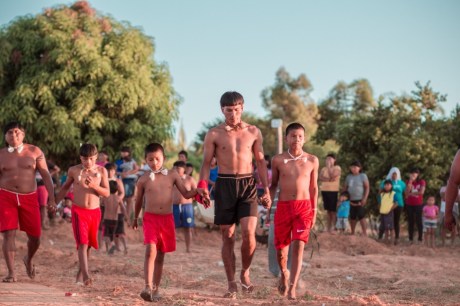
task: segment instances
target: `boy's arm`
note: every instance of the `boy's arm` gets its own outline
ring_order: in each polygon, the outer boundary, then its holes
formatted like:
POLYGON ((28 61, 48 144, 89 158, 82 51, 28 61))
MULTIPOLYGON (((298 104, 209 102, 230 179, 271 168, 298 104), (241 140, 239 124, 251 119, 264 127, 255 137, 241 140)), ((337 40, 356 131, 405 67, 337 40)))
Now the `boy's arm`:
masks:
MULTIPOLYGON (((120 199, 119 198, 118 204, 120 207, 122 212, 125 217, 125 220, 129 218, 126 217, 128 217, 126 208, 122 200, 120 199)), ((101 199, 104 201, 105 198, 101 199)))
POLYGON ((133 229, 137 231, 138 225, 138 220, 139 216, 142 206, 144 198, 144 191, 145 177, 141 177, 136 184, 137 192, 135 200, 135 209, 134 214, 133 229))
POLYGON ((86 185, 90 188, 94 190, 99 196, 103 197, 107 197, 110 195, 110 191, 108 181, 108 176, 107 171, 104 167, 100 167, 99 173, 101 174, 101 179, 100 183, 97 183, 97 179, 96 181, 93 176, 88 176, 85 181, 86 185))
POLYGON ((182 195, 184 198, 188 199, 194 197, 198 194, 204 198, 204 201, 209 201, 209 196, 207 192, 207 187, 206 189, 198 188, 192 188, 191 190, 187 190, 183 181, 177 172, 173 172, 172 174, 173 176, 174 184, 177 189, 182 195))
POLYGON ((318 188, 317 179, 318 181, 318 174, 319 162, 317 157, 313 155, 313 169, 311 172, 309 191, 310 197, 310 201, 313 208, 314 214, 313 220, 311 228, 313 229, 315 225, 316 221, 317 213, 318 188))
POLYGON ((257 137, 252 149, 257 166, 257 170, 259 175, 260 180, 264 188, 264 193, 261 198, 262 205, 266 208, 270 208, 272 201, 270 197, 270 192, 268 180, 268 173, 266 161, 265 162, 263 147, 262 148, 263 140, 262 135, 259 129, 257 129, 257 137))
POLYGON ((56 196, 55 199, 56 203, 58 203, 62 201, 62 200, 68 192, 70 188, 70 187, 74 182, 73 173, 73 169, 72 167, 68 169, 68 171, 67 178, 65 182, 61 187, 60 191, 59 192, 56 196))
POLYGON ((116 179, 117 183, 117 194, 120 199, 123 199, 125 194, 124 190, 124 186, 121 180, 121 179, 116 178, 118 179, 116 179))

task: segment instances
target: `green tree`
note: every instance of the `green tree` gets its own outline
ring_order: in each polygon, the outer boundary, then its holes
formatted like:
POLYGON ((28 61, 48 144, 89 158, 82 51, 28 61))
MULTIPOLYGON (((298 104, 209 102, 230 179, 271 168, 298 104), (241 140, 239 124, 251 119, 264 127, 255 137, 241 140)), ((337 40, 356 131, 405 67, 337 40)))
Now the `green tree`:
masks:
POLYGON ((170 74, 166 65, 155 62, 153 41, 138 29, 125 22, 121 23, 109 17, 99 14, 85 1, 79 1, 70 6, 63 5, 45 10, 41 15, 20 17, 0 29, 0 40, 2 47, 0 53, 0 125, 15 119, 24 124, 27 130, 27 140, 43 148, 50 157, 65 165, 68 156, 75 156, 81 142, 91 142, 113 154, 121 145, 129 145, 139 155, 146 143, 153 141, 161 142, 171 137, 173 129, 172 124, 176 118, 180 99, 173 89, 170 74))

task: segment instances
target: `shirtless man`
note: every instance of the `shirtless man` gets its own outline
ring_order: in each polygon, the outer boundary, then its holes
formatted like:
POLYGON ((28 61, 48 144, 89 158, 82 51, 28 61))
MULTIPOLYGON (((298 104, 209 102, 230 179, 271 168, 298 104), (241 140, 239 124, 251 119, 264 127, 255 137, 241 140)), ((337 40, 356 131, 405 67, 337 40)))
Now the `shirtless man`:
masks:
POLYGON ((76 165, 69 168, 67 179, 56 197, 56 201, 62 200, 73 184, 74 199, 72 205, 72 225, 77 248, 78 249, 79 269, 76 278, 76 283, 82 283, 87 286, 92 284, 92 280, 89 275, 88 261, 91 247, 98 249, 98 241, 97 239, 99 224, 101 220, 100 197, 108 197, 110 194, 107 171, 104 167, 96 165, 98 154, 96 146, 92 144, 83 144, 80 148, 80 156, 81 164, 76 165))
MULTIPOLYGON (((195 225, 194 222, 194 218, 193 199, 189 198, 185 198, 175 186, 173 189, 173 210, 175 226, 177 228, 181 227, 183 228, 186 247, 186 252, 190 254, 190 247, 192 234, 192 230, 195 225)), ((185 174, 186 162, 179 160, 173 164, 175 170, 179 175, 183 181, 185 188, 188 190, 196 189, 196 182, 194 178, 185 174)))
POLYGON ((458 196, 459 191, 460 179, 460 150, 458 150, 455 156, 451 166, 450 175, 445 193, 445 200, 446 204, 444 220, 445 226, 449 231, 454 231, 456 225, 456 221, 453 216, 453 208, 458 196))
POLYGON ((35 275, 35 268, 32 262, 33 257, 40 245, 41 225, 40 209, 36 192, 37 187, 35 177, 37 170, 40 174, 49 193, 48 200, 48 208, 49 212, 55 212, 56 208, 54 196, 54 190, 52 180, 48 170, 44 154, 38 147, 23 143, 25 131, 21 124, 17 122, 9 122, 4 129, 4 139, 9 147, 0 149, 0 230, 3 234, 3 243, 2 248, 8 271, 8 275, 1 281, 9 283, 17 281, 14 269, 14 261, 16 248, 15 244, 16 232, 19 226, 20 230, 25 231, 28 237, 27 254, 23 259, 28 276, 33 279, 35 275))
POLYGON ((304 127, 298 123, 291 123, 286 129, 286 139, 288 150, 274 157, 272 163, 272 181, 270 189, 271 194, 273 198, 279 186, 279 192, 277 208, 274 219, 275 227, 275 246, 277 250, 277 257, 281 272, 281 276, 278 288, 280 294, 291 299, 296 299, 296 288, 302 266, 303 253, 304 247, 308 240, 310 231, 314 226, 316 220, 318 189, 317 183, 319 162, 316 156, 304 152, 302 148, 305 142, 304 135, 304 127), (288 249, 292 242, 292 255, 291 274, 287 267, 288 249))
POLYGON ((215 155, 219 168, 219 173, 215 185, 215 224, 220 226, 223 244, 221 251, 228 283, 228 290, 224 297, 231 298, 236 298, 237 286, 235 279, 235 256, 234 249, 236 224, 240 222, 242 237, 241 253, 242 257, 242 267, 240 278, 243 291, 248 293, 253 291, 254 287, 250 281, 249 270, 256 246, 255 233, 257 222, 257 194, 253 172, 252 160, 254 155, 261 181, 264 187, 264 193, 260 199, 266 208, 270 208, 271 200, 267 177, 267 168, 262 145, 263 140, 260 130, 255 126, 246 123, 241 120, 244 102, 242 95, 236 92, 225 92, 220 99, 221 110, 225 118, 225 122, 209 130, 205 137, 204 144, 204 156, 200 174, 199 188, 206 188, 212 159, 215 155))

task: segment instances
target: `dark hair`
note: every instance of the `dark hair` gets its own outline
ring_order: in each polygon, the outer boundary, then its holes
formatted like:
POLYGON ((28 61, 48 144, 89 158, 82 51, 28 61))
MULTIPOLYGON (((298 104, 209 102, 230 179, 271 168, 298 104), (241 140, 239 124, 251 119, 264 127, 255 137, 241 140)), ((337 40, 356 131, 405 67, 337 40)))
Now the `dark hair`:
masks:
POLYGON ((91 157, 97 155, 98 153, 97 147, 93 144, 87 143, 83 144, 82 144, 80 148, 80 156, 85 157, 91 157))
POLYGON ((192 172, 190 173, 190 177, 193 173, 194 167, 192 163, 186 163, 186 167, 191 167, 192 168, 192 172))
POLYGON ((326 156, 326 158, 329 157, 334 158, 332 159, 336 160, 336 154, 331 152, 332 153, 328 153, 326 156))
POLYGON ((17 128, 25 132, 25 130, 21 123, 20 123, 16 121, 13 121, 8 123, 4 126, 3 135, 4 135, 11 129, 17 128))
POLYGON ((356 166, 362 169, 362 163, 361 165, 360 161, 356 160, 354 161, 349 165, 352 166, 356 166))
POLYGON ((117 181, 115 181, 111 180, 110 182, 109 180, 109 184, 110 194, 115 194, 118 190, 118 185, 117 181))
POLYGON ((113 163, 107 163, 105 166, 105 167, 108 171, 111 170, 116 170, 117 168, 117 166, 113 163))
POLYGON ((188 154, 185 150, 181 150, 178 154, 178 155, 182 155, 180 154, 185 155, 186 159, 188 158, 188 154))
POLYGON ((343 196, 347 198, 348 200, 350 197, 350 195, 348 191, 344 191, 340 193, 340 196, 343 196))
POLYGON ((147 145, 144 150, 145 156, 146 157, 148 153, 151 153, 159 151, 164 155, 162 156, 166 155, 164 153, 164 149, 162 145, 158 143, 151 143, 147 145))
POLYGON ((270 155, 266 154, 265 153, 264 158, 268 163, 267 164, 267 169, 271 169, 271 160, 270 155))
POLYGON ((176 167, 180 167, 184 168, 186 167, 186 163, 183 161, 177 160, 179 161, 174 162, 173 166, 176 167))
POLYGON ((393 185, 393 184, 391 180, 388 179, 384 181, 384 185, 388 184, 393 185))
POLYGON ((126 152, 130 154, 132 153, 130 152, 132 152, 130 147, 126 146, 123 146, 120 150, 120 152, 126 152))
POLYGON ((410 173, 416 173, 420 174, 420 169, 416 167, 415 167, 411 169, 410 173))
POLYGON ((305 133, 305 129, 303 125, 299 123, 298 123, 294 122, 296 123, 292 123, 287 126, 285 131, 285 135, 287 136, 291 130, 295 130, 302 129, 305 133))
POLYGON ((235 91, 227 91, 229 92, 225 92, 221 97, 220 102, 221 107, 229 106, 242 105, 244 104, 244 100, 243 96, 239 93, 235 91))

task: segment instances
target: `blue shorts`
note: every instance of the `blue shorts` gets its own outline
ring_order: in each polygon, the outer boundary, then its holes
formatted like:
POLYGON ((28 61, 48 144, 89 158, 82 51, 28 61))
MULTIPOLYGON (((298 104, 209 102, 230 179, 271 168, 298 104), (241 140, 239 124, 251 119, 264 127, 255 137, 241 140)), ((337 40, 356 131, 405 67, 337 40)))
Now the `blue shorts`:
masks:
POLYGON ((123 178, 122 181, 124 186, 125 194, 125 198, 129 198, 133 196, 134 194, 136 182, 137 181, 133 178, 123 178))
POLYGON ((175 226, 177 228, 179 227, 190 228, 195 226, 194 221, 194 209, 192 204, 182 204, 180 205, 173 205, 173 211, 175 226))

